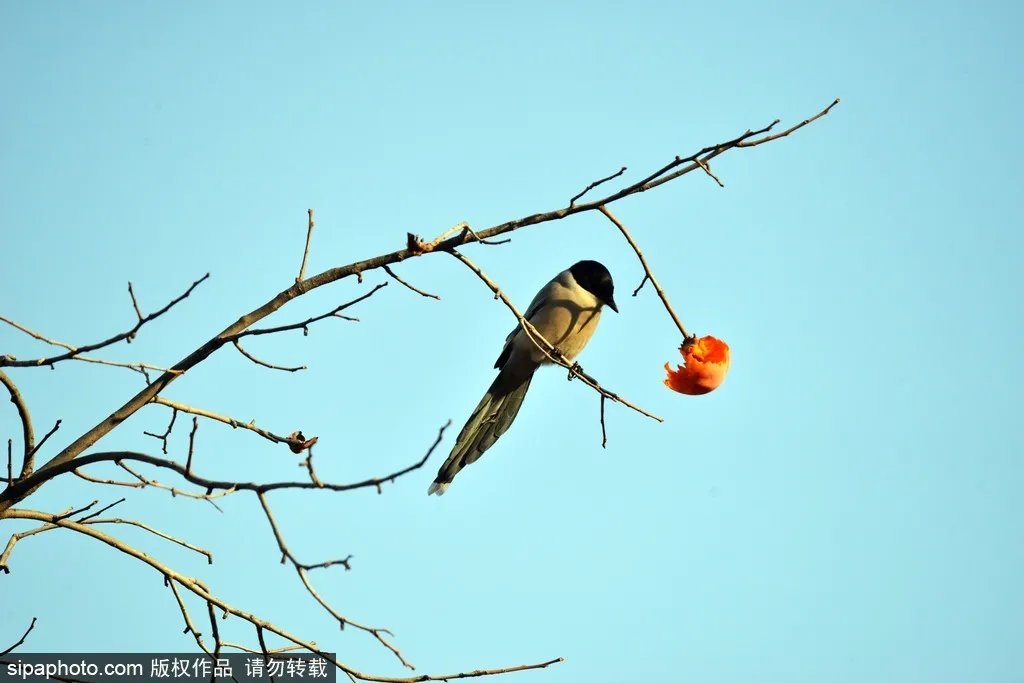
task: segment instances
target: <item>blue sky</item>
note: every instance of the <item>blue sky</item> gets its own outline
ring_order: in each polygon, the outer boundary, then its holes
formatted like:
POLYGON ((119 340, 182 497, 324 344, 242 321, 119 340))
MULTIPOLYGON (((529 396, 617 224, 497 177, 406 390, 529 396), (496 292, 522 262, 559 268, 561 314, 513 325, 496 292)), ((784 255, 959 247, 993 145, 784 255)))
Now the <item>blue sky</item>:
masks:
MULTIPOLYGON (((479 228, 562 205, 588 182, 626 165, 633 180, 679 155, 780 118, 792 123, 843 97, 834 113, 788 139, 721 157, 714 167, 726 189, 697 173, 614 206, 645 250, 687 327, 730 342, 733 368, 720 391, 694 399, 664 389, 662 363, 677 358, 678 335, 650 288, 631 299, 642 272, 618 232, 597 212, 516 232, 510 245, 465 249, 523 307, 545 280, 582 257, 604 261, 617 281, 621 314, 609 313, 579 362, 605 384, 667 419, 660 425, 614 405, 608 411, 609 447, 601 450, 597 395, 552 369, 537 378, 514 427, 439 500, 423 494, 458 429, 492 378, 491 365, 514 319, 463 266, 440 254, 400 264, 395 271, 443 300, 425 300, 395 284, 352 310, 363 322, 325 321, 309 333, 252 340, 249 350, 277 363, 309 365, 309 371, 287 375, 257 368, 227 348, 169 388, 166 396, 285 432, 316 434, 319 475, 340 482, 385 473, 418 459, 447 418, 457 423, 428 467, 376 492, 276 494, 270 500, 294 551, 307 563, 354 553, 353 570, 315 576, 320 591, 350 618, 389 628, 418 673, 440 673, 566 657, 557 667, 515 676, 535 681, 1017 681, 1024 620, 1024 470, 1019 396, 1023 367, 1021 156, 1022 9, 1015 3, 634 3, 126 3, 2 3, 0 7, 0 226, 0 313, 60 339, 84 344, 133 324, 125 281, 132 280, 145 310, 157 308, 208 270, 212 276, 184 304, 105 357, 168 365, 293 281, 300 259, 307 207, 317 210, 311 272, 400 248, 407 230, 432 237, 462 219, 479 228)), ((14 641, 34 615, 31 650, 170 651, 192 649, 170 594, 151 571, 84 538, 52 532, 19 543, 0 585, 1 641, 14 641)), ((173 546, 127 531, 122 535, 186 573, 200 575, 229 601, 314 640, 365 671, 401 676, 399 664, 363 633, 338 631, 284 565, 253 496, 228 497, 223 512, 154 491, 130 492, 118 511, 216 550, 214 566, 173 546)), ((64 420, 46 455, 105 416, 141 386, 132 372, 65 363, 54 370, 10 370, 33 409, 38 433, 64 420)), ((203 423, 197 439, 196 465, 210 475, 272 480, 302 476, 294 456, 251 435, 203 423)), ((322 312, 387 278, 378 272, 317 290, 272 318, 283 324, 322 312)), ((159 450, 142 430, 161 431, 169 415, 150 405, 102 441, 99 447, 159 450)), ((24 503, 51 512, 122 492, 59 480, 24 503)), ((27 358, 46 353, 41 345, 7 327, 0 329, 0 352, 27 358)), ((0 411, 0 438, 20 433, 10 406, 0 411)), ((222 626, 235 641, 254 637, 233 619, 222 626)), ((178 424, 171 453, 183 455, 188 433, 178 424)), ((5 522, 1 539, 27 525, 5 522)))

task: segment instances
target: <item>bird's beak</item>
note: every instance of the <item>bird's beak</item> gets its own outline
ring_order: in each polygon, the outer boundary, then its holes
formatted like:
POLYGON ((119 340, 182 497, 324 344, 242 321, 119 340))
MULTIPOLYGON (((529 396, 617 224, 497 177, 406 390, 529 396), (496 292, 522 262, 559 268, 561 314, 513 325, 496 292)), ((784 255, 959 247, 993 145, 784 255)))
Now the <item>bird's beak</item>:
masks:
POLYGON ((606 305, 608 305, 611 309, 617 313, 619 312, 617 305, 614 300, 613 297, 608 297, 610 298, 606 301, 606 305))

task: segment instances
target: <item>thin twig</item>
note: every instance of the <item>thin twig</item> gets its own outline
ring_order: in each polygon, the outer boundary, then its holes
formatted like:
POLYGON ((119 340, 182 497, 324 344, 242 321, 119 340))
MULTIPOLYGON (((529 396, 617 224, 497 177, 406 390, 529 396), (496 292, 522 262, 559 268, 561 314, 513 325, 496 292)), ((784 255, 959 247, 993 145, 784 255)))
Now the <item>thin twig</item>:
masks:
POLYGON ((34 453, 35 441, 32 419, 26 403, 18 388, 11 378, 0 369, 0 381, 8 391, 11 402, 17 410, 22 426, 23 449, 24 457, 20 477, 24 478, 33 472, 34 462, 32 455, 34 453))
POLYGON ((57 520, 65 519, 89 510, 98 503, 98 500, 94 500, 81 508, 70 508, 64 512, 56 515, 57 520))
POLYGON ((126 500, 123 496, 122 498, 104 507, 99 510, 77 520, 76 521, 80 523, 87 523, 87 521, 96 517, 126 500))
POLYGON ((32 449, 29 455, 31 459, 41 449, 46 442, 60 427, 62 423, 62 419, 57 419, 54 425, 32 449))
POLYGON ((178 411, 209 419, 226 424, 234 428, 241 428, 252 432, 274 443, 282 443, 288 445, 296 444, 296 440, 286 436, 282 436, 256 426, 255 421, 244 422, 231 416, 223 415, 159 396, 153 399, 153 403, 166 406, 178 411))
POLYGON ((339 306, 326 313, 306 319, 300 322, 268 328, 258 328, 245 330, 232 337, 231 341, 247 336, 254 336, 277 333, 292 330, 301 329, 308 335, 308 327, 313 323, 331 317, 336 317, 350 321, 359 322, 358 318, 343 315, 339 312, 357 303, 369 298, 382 288, 386 287, 388 283, 384 282, 377 285, 369 292, 339 306))
POLYGON ((569 207, 574 207, 576 202, 591 190, 611 180, 620 176, 626 172, 627 167, 623 166, 619 171, 606 177, 602 178, 591 183, 582 191, 570 199, 569 207))
POLYGON ((195 438, 198 428, 198 416, 193 416, 193 425, 189 437, 189 444, 185 469, 187 472, 191 472, 194 449, 195 442, 195 438))
MULTIPOLYGON (((136 313, 138 321, 142 321, 144 317, 134 291, 132 282, 128 281, 128 290, 132 301, 133 307, 136 313)), ((133 336, 130 336, 125 340, 129 342, 133 339, 133 336)))
POLYGON ((600 397, 600 420, 602 435, 602 448, 606 448, 607 442, 607 436, 605 418, 605 405, 606 397, 602 394, 600 397))
POLYGON ((6 655, 10 653, 15 649, 25 642, 26 638, 34 628, 37 620, 37 618, 33 617, 30 625, 18 641, 11 646, 0 653, 0 656, 6 655))
POLYGON ((43 532, 58 528, 56 525, 47 523, 40 526, 25 531, 12 534, 7 543, 2 553, 0 553, 0 570, 5 574, 9 574, 10 570, 8 562, 11 554, 16 544, 24 538, 43 532))
MULTIPOLYGON (((213 563, 213 556, 211 552, 188 542, 177 538, 139 521, 121 518, 95 518, 98 515, 124 500, 123 498, 118 501, 86 517, 80 518, 76 523, 85 524, 120 524, 138 527, 154 535, 193 551, 206 557, 209 565, 213 563)), ((14 545, 23 538, 42 532, 59 528, 59 524, 47 524, 12 535, 6 548, 0 556, 0 570, 9 573, 8 560, 14 545)), ((65 519, 69 517, 65 514, 54 516, 59 519, 65 519)))
POLYGON ((144 488, 147 484, 140 481, 121 481, 103 478, 95 477, 75 469, 72 473, 84 480, 94 483, 117 486, 136 488, 144 488))
POLYGON ((268 656, 269 652, 265 642, 262 626, 258 625, 256 627, 258 641, 260 645, 262 653, 264 657, 264 663, 268 662, 268 656))
POLYGON ((168 425, 163 434, 156 434, 148 431, 144 431, 143 434, 162 440, 162 452, 166 455, 168 452, 168 441, 174 426, 178 412, 177 408, 172 407, 172 414, 168 425))
MULTIPOLYGON (((66 360, 75 358, 82 354, 117 343, 130 337, 134 337, 142 326, 161 316, 189 296, 195 288, 209 277, 209 272, 191 284, 185 292, 160 309, 138 320, 132 328, 102 341, 77 347, 67 343, 48 338, 32 330, 1 315, 0 320, 41 341, 67 349, 68 353, 60 354, 55 356, 21 361, 8 356, 0 356, 0 366, 27 367, 50 365, 66 360)), ((99 362, 93 358, 92 362, 99 362)))
MULTIPOLYGON (((157 536, 202 555, 206 557, 209 565, 213 563, 213 555, 210 551, 168 534, 139 521, 121 518, 113 518, 91 519, 92 515, 88 517, 80 519, 77 522, 91 524, 123 524, 137 527, 149 532, 157 536)), ((93 514, 99 514, 99 512, 93 514)))
POLYGON ((308 369, 305 365, 291 367, 285 366, 278 366, 262 360, 256 357, 244 349, 240 341, 236 339, 233 343, 237 350, 245 357, 256 364, 269 369, 278 370, 288 372, 295 372, 308 369))
POLYGON ((736 146, 743 148, 753 147, 785 137, 817 120, 828 114, 832 108, 839 104, 841 100, 838 97, 824 109, 813 116, 779 133, 766 136, 762 138, 743 141, 736 146))
POLYGON ((258 499, 263 509, 281 553, 281 565, 290 562, 297 568, 303 570, 317 568, 324 568, 337 565, 345 566, 346 571, 351 569, 349 562, 353 556, 349 555, 343 559, 330 560, 325 562, 310 564, 302 563, 297 560, 287 545, 270 508, 266 496, 263 492, 257 492, 258 499))
POLYGON ((725 142, 705 147, 687 157, 677 156, 662 167, 641 180, 606 198, 607 201, 596 200, 587 205, 595 209, 601 205, 609 203, 629 194, 646 191, 689 173, 699 168, 698 159, 703 159, 705 162, 731 149, 738 147, 740 143, 753 137, 770 131, 780 122, 776 119, 766 126, 756 130, 749 129, 737 137, 725 142))
POLYGON ((703 171, 721 187, 724 188, 724 184, 711 170, 709 165, 704 161, 699 158, 694 161, 703 171))
POLYGON ((647 277, 652 284, 670 316, 685 340, 690 340, 694 337, 687 331, 668 299, 667 295, 655 277, 643 253, 629 231, 614 215, 607 207, 602 206, 598 209, 619 229, 639 259, 647 277))
POLYGON ((211 626, 211 630, 214 638, 214 646, 213 655, 215 659, 218 655, 219 656, 222 646, 219 629, 214 611, 214 606, 212 602, 207 601, 208 615, 211 626))
POLYGON ((424 297, 440 300, 442 298, 435 294, 430 293, 420 289, 412 285, 397 275, 388 265, 381 266, 389 276, 410 290, 424 297))
POLYGON ((649 280, 649 276, 645 273, 643 278, 640 283, 635 289, 631 295, 635 298, 649 280))
POLYGON ((468 223, 462 223, 461 226, 463 231, 473 237, 475 242, 490 246, 497 246, 511 242, 510 238, 499 240, 490 240, 482 238, 468 223))
MULTIPOLYGON (((76 347, 68 343, 47 337, 38 332, 4 316, 0 316, 0 321, 4 322, 14 327, 20 331, 38 340, 54 346, 61 347, 73 352, 76 351, 76 347)), ((1 362, 5 357, 0 357, 1 362)), ((12 360, 9 356, 7 360, 12 360)))
POLYGON ((308 224, 304 250, 299 272, 295 282, 302 282, 305 278, 305 272, 310 249, 311 239, 315 225, 314 220, 314 210, 310 207, 307 211, 308 215, 308 224))
MULTIPOLYGON (((293 652, 297 650, 302 650, 301 646, 291 645, 278 648, 269 649, 265 651, 253 648, 249 646, 234 642, 224 641, 223 648, 230 648, 251 654, 265 654, 265 662, 273 654, 280 654, 289 652, 293 652)), ((262 629, 257 630, 261 633, 262 629)))
POLYGON ((174 578, 170 576, 165 575, 165 582, 170 587, 185 622, 184 634, 191 633, 199 646, 203 651, 208 653, 208 649, 202 639, 202 633, 196 629, 182 597, 176 587, 174 578))
POLYGON ((178 374, 174 369, 141 362, 124 362, 98 358, 79 354, 74 357, 73 360, 90 363, 129 369, 141 374, 146 375, 148 380, 147 370, 165 373, 178 374))
MULTIPOLYGON (((214 508, 223 513, 223 511, 220 507, 213 499, 223 497, 235 493, 234 489, 230 488, 216 492, 202 493, 197 493, 180 489, 146 477, 140 473, 134 470, 122 461, 115 459, 114 461, 116 465, 136 478, 139 482, 141 488, 151 487, 168 491, 172 497, 184 497, 199 500, 203 500, 211 504, 214 508)), ((120 482, 109 482, 120 485, 120 482)))
MULTIPOLYGON (((188 495, 199 498, 219 497, 236 491, 245 490, 256 492, 266 492, 285 489, 319 489, 333 491, 347 491, 364 488, 376 488, 379 492, 383 484, 390 483, 405 475, 422 467, 427 461, 437 443, 419 461, 381 477, 375 477, 351 483, 339 484, 324 482, 319 487, 315 482, 301 481, 263 483, 215 480, 206 478, 189 471, 181 464, 171 460, 133 451, 94 452, 79 457, 72 462, 66 462, 38 471, 29 477, 14 484, 11 488, 17 496, 20 489, 29 489, 42 480, 97 462, 114 462, 134 476, 149 485, 165 488, 177 495, 188 495), (127 466, 124 461, 135 461, 174 471, 188 481, 209 491, 222 490, 219 494, 208 493, 204 495, 192 494, 176 490, 144 477, 127 466)), ((585 381, 587 375, 580 373, 585 381)), ((608 397, 616 400, 615 396, 608 397)))
POLYGON ((306 468, 311 481, 319 488, 323 488, 323 483, 316 474, 313 463, 313 445, 311 444, 308 448, 307 457, 299 463, 299 466, 306 468))

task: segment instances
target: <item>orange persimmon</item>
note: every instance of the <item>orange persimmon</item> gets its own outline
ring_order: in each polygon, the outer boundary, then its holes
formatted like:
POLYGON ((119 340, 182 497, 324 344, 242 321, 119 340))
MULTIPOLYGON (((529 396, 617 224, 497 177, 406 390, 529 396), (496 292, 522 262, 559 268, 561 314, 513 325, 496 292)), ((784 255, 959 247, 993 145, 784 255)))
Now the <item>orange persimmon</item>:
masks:
POLYGON ((705 394, 717 388, 723 381, 730 365, 730 350, 726 343, 712 336, 705 336, 688 343, 684 342, 679 349, 685 363, 673 370, 668 362, 664 366, 668 375, 664 381, 664 385, 677 392, 690 395, 705 394))

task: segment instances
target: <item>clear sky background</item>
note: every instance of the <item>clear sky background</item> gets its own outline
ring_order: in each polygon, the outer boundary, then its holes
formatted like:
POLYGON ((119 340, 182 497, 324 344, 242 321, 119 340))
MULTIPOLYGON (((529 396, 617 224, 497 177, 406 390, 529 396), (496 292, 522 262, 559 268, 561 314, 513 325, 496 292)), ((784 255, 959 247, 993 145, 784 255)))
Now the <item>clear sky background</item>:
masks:
MULTIPOLYGON (((678 359, 679 336, 651 289, 630 297, 643 272, 618 232, 597 212, 516 232, 508 246, 465 248, 521 306, 553 275, 582 257, 604 261, 617 281, 621 314, 608 313, 580 363, 606 385, 667 419, 660 425, 618 406, 608 406, 608 449, 601 450, 597 395, 553 369, 539 375, 513 428, 440 499, 424 495, 456 432, 492 378, 491 366, 514 320, 464 266, 441 254, 403 263, 395 271, 443 300, 426 300, 394 284, 352 311, 362 322, 327 321, 302 334, 252 340, 248 349, 273 362, 310 366, 296 375, 265 370, 225 349, 168 389, 167 396, 286 433, 298 428, 318 437, 320 477, 342 482, 385 473, 419 459, 447 418, 456 423, 427 467, 376 492, 277 494, 269 499, 294 550, 307 563, 354 553, 353 568, 314 576, 322 593, 353 619, 388 628, 419 674, 567 658, 548 670, 514 675, 527 681, 1019 682, 1024 674, 1024 474, 1020 387, 1024 380, 1022 282, 1021 6, 1017 3, 513 3, 0 3, 0 313, 57 338, 82 343, 104 338, 135 321, 125 283, 132 280, 145 310, 156 309, 208 270, 213 275, 180 307, 104 357, 168 365, 294 280, 309 206, 317 211, 311 272, 400 248, 407 230, 432 237, 462 219, 479 228, 564 204, 587 183, 626 164, 631 182, 673 158, 779 118, 791 124, 843 97, 831 115, 785 140, 724 155, 715 165, 725 190, 698 173, 614 205, 641 243, 687 326, 729 341, 734 363, 724 387, 706 397, 681 397, 662 386, 662 363, 678 359)), ((19 543, 0 585, 0 641, 12 643, 35 615, 29 650, 176 651, 193 649, 170 593, 150 569, 72 533, 52 532, 19 543)), ((117 511, 216 550, 216 564, 141 534, 118 532, 185 573, 202 576, 222 597, 319 643, 365 671, 403 676, 399 663, 363 633, 338 630, 284 566, 254 496, 238 494, 213 507, 149 490, 129 492, 117 511)), ((115 409, 142 384, 131 371, 63 363, 54 370, 10 370, 33 408, 37 434, 64 419, 44 458, 115 409)), ((295 455, 246 433, 204 422, 197 436, 196 467, 208 475, 270 480, 302 477, 295 455)), ((270 319, 284 324, 325 311, 388 278, 376 272, 320 289, 270 319)), ((50 485, 23 505, 53 512, 125 492, 69 481, 50 485)), ((142 430, 163 431, 169 412, 151 405, 98 444, 159 452, 142 430)), ((48 348, 4 326, 0 352, 36 358, 48 348)), ((0 438, 20 434, 15 412, 3 401, 0 438)), ((253 631, 230 619, 222 627, 231 639, 255 643, 253 631)), ((184 456, 188 423, 179 419, 171 454, 184 456)), ((0 539, 29 525, 5 522, 0 539)))

